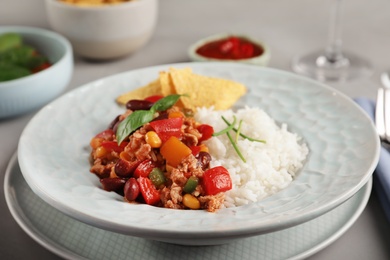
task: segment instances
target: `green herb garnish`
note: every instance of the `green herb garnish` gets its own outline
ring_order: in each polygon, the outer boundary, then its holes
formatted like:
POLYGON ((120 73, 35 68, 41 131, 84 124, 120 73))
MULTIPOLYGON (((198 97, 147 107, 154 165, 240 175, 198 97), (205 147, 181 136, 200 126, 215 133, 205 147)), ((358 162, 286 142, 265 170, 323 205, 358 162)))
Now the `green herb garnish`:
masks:
POLYGON ((229 132, 227 132, 227 136, 229 139, 233 147, 237 153, 240 158, 241 158, 244 163, 246 163, 246 159, 243 156, 238 146, 237 145, 237 144, 233 139, 229 132))
POLYGON ((182 95, 174 94, 173 95, 169 95, 163 98, 158 100, 151 108, 150 110, 155 111, 153 112, 164 111, 173 106, 178 100, 182 95))
MULTIPOLYGON (((265 140, 257 139, 250 137, 240 132, 239 132, 237 128, 233 127, 233 129, 231 129, 237 133, 237 131, 239 135, 244 138, 249 140, 250 141, 265 143, 267 142, 265 140)), ((228 121, 222 116, 223 121, 229 126, 233 124, 228 121)))
POLYGON ((213 133, 213 136, 218 136, 226 133, 233 129, 236 122, 236 118, 237 117, 233 116, 233 123, 229 125, 228 126, 228 127, 216 133, 213 133))
POLYGON ((222 120, 229 126, 224 129, 218 132, 213 134, 213 136, 218 136, 226 133, 227 136, 233 147, 237 153, 240 158, 241 158, 243 162, 246 162, 246 160, 242 154, 237 144, 238 140, 239 135, 240 136, 251 141, 266 143, 265 140, 261 140, 253 138, 250 137, 242 133, 241 132, 242 120, 240 120, 238 128, 235 128, 236 118, 237 117, 233 116, 233 121, 231 124, 225 117, 221 116, 222 120), (234 141, 230 133, 231 129, 232 130, 236 133, 236 137, 234 141))
POLYGON ((173 106, 178 100, 182 95, 174 94, 175 95, 170 95, 163 98, 159 100, 148 110, 137 110, 132 113, 121 122, 118 126, 116 133, 116 137, 118 145, 120 145, 122 141, 126 139, 129 135, 143 125, 152 121, 156 112, 164 111, 173 106))
MULTIPOLYGON (((238 142, 238 137, 240 136, 242 124, 243 120, 241 120, 240 119, 239 124, 236 134, 235 142, 238 142)), ((234 125, 234 122, 231 124, 234 125)))

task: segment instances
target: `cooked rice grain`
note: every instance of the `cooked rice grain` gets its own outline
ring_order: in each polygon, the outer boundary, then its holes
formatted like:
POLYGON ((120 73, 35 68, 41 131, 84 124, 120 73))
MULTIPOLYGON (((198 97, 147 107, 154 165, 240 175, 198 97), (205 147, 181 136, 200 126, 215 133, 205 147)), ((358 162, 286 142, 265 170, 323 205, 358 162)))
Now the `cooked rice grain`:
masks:
MULTIPOLYGON (((232 110, 218 111, 211 109, 199 108, 194 118, 199 122, 212 125, 216 133, 217 132, 227 127, 226 123, 222 120, 221 116, 224 116, 229 122, 233 122, 233 114, 237 119, 236 127, 241 119, 242 121, 241 132, 253 138, 265 140, 267 143, 253 142, 241 137, 238 140, 238 146, 247 162, 245 163, 240 159, 229 140, 226 134, 210 139, 206 143, 209 148, 212 159, 212 167, 222 165, 230 172, 233 183, 233 188, 226 193, 225 207, 230 207, 244 205, 249 203, 258 201, 277 192, 286 187, 292 182, 294 177, 302 167, 308 153, 307 145, 303 141, 297 134, 289 132, 286 124, 278 126, 272 118, 261 109, 247 107, 234 112, 232 110)), ((232 136, 235 140, 235 133, 231 131, 232 136)))

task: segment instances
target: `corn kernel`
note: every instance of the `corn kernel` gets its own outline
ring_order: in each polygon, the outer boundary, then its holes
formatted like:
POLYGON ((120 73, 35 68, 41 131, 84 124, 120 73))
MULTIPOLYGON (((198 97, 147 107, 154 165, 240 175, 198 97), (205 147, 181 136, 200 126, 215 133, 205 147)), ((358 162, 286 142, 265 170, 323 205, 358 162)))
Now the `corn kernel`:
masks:
POLYGON ((90 144, 91 148, 96 149, 100 146, 101 146, 101 144, 104 139, 96 137, 97 138, 92 138, 90 142, 90 144))
POLYGON ((161 147, 162 142, 160 138, 157 134, 157 133, 153 131, 150 131, 146 133, 145 138, 146 142, 153 148, 157 148, 161 147))
POLYGON ((101 146, 97 148, 95 152, 96 157, 100 158, 104 157, 107 153, 107 150, 103 147, 101 146))
POLYGON ((200 144, 199 147, 200 147, 200 151, 209 153, 209 151, 208 147, 204 144, 200 144))
POLYGON ((200 203, 198 199, 192 195, 190 194, 185 194, 183 197, 183 204, 187 207, 191 209, 199 209, 200 207, 200 203))

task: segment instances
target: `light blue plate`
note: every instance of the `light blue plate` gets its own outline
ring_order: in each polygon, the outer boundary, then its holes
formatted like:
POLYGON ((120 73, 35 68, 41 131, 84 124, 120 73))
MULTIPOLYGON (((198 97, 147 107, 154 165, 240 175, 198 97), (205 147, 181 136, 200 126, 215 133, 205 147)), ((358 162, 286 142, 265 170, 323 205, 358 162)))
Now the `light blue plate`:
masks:
POLYGON ((233 63, 208 63, 195 63, 172 64, 131 71, 92 82, 66 94, 42 109, 29 123, 21 135, 18 151, 19 162, 23 176, 34 192, 53 207, 78 220, 100 228, 129 235, 179 244, 200 245, 222 244, 232 240, 271 232, 294 226, 318 217, 349 199, 369 180, 378 161, 379 149, 379 140, 371 120, 351 99, 336 90, 312 80, 289 73, 272 69, 233 63), (223 209, 211 214, 204 211, 176 210, 124 203, 122 196, 102 190, 96 176, 89 173, 89 139, 108 125, 112 119, 124 110, 115 103, 115 98, 130 90, 144 85, 157 78, 159 72, 170 67, 191 67, 195 73, 233 79, 247 86, 248 92, 235 106, 259 106, 280 123, 287 123, 289 130, 301 136, 308 145, 310 150, 307 162, 295 180, 285 189, 261 201, 243 206, 223 209))
POLYGON ((16 154, 10 162, 5 176, 4 187, 6 201, 13 216, 26 233, 44 247, 62 257, 69 259, 90 259, 101 260, 114 259, 118 260, 125 259, 159 259, 163 260, 186 259, 190 260, 197 259, 222 259, 226 260, 247 259, 304 259, 326 247, 337 239, 353 225, 364 209, 369 199, 372 186, 371 180, 356 194, 350 199, 335 209, 313 220, 297 226, 276 232, 239 240, 229 244, 217 246, 202 246, 196 247, 182 246, 147 240, 103 230, 80 222, 69 217, 47 204, 32 192, 21 174, 17 159, 16 154))

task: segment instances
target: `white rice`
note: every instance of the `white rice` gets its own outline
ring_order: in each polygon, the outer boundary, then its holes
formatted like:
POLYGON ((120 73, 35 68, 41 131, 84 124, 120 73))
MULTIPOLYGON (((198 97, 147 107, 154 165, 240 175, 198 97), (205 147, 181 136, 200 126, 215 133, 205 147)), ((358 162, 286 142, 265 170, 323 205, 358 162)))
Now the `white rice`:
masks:
MULTIPOLYGON (((221 116, 224 116, 229 122, 233 122, 233 115, 235 115, 237 120, 236 126, 238 126, 238 122, 242 120, 241 132, 253 138, 265 140, 267 143, 253 142, 241 137, 238 140, 237 144, 247 163, 244 163, 239 157, 233 147, 226 134, 211 139, 206 142, 212 157, 211 167, 222 165, 229 171, 233 182, 233 188, 226 193, 225 207, 230 207, 243 205, 260 200, 277 192, 286 187, 292 182, 295 175, 303 166, 303 162, 308 154, 308 150, 307 146, 300 137, 296 134, 289 132, 286 124, 278 126, 272 118, 262 110, 255 108, 246 107, 235 112, 231 110, 221 111, 216 111, 213 109, 199 108, 194 118, 199 122, 214 126, 214 131, 217 132, 227 127, 226 123, 222 120, 221 116)), ((231 131, 233 139, 237 138, 235 132, 231 131)))

